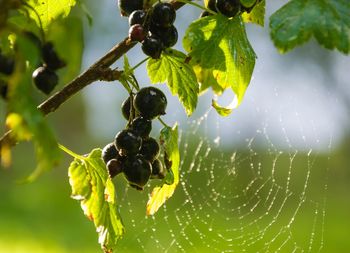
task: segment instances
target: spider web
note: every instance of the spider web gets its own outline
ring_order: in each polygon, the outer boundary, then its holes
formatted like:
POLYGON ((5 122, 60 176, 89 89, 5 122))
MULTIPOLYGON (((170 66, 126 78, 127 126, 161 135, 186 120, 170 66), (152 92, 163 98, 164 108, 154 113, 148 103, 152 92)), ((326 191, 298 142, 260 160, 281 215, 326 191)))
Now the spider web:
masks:
MULTIPOLYGON (((179 121, 181 162, 180 169, 180 182, 174 194, 154 216, 147 217, 145 213, 147 200, 156 182, 152 181, 142 193, 130 188, 122 177, 117 177, 115 182, 120 210, 126 229, 125 237, 119 242, 117 252, 321 252, 325 243, 324 234, 325 230, 328 166, 333 143, 338 144, 344 124, 347 120, 342 102, 337 99, 340 93, 334 92, 322 85, 331 83, 340 87, 343 81, 336 78, 347 71, 334 72, 333 64, 338 62, 342 66, 347 66, 345 59, 340 59, 312 44, 286 56, 279 56, 270 40, 267 29, 248 27, 248 35, 259 58, 254 73, 255 79, 251 83, 244 101, 240 108, 227 118, 218 117, 214 110, 205 111, 210 105, 212 94, 205 95, 191 121, 175 110, 182 107, 176 99, 166 92, 171 112, 164 121, 169 122, 179 121)), ((88 88, 86 94, 89 110, 94 117, 88 120, 91 131, 99 138, 109 140, 124 123, 114 122, 112 127, 99 123, 108 122, 120 111, 115 101, 125 99, 112 94, 120 94, 120 89, 110 86, 104 90, 92 87, 88 88)), ((187 24, 200 13, 184 10, 177 19, 187 24)), ((130 52, 129 59, 143 59, 142 54, 136 50, 130 52)), ((136 76, 144 83, 147 79, 144 70, 137 70, 136 76)), ((224 94, 221 104, 229 104, 231 97, 224 94)))
MULTIPOLYGON (((210 115, 216 113, 210 110, 197 120, 193 121, 182 133, 180 139, 180 148, 182 153, 181 174, 181 181, 174 195, 155 216, 145 218, 145 207, 147 200, 144 195, 126 186, 123 180, 117 181, 121 212, 127 231, 118 248, 122 252, 291 252, 320 252, 324 243, 324 227, 327 184, 327 167, 319 165, 327 162, 328 158, 311 149, 303 151, 293 147, 281 120, 281 127, 287 148, 278 148, 269 137, 269 128, 266 124, 261 128, 257 129, 254 136, 245 139, 245 144, 235 148, 225 148, 220 142, 220 135, 216 138, 203 137, 210 127, 210 115), (196 139, 192 136, 201 136, 196 139)), ((220 127, 217 123, 217 130, 220 134, 220 127)), ((328 149, 332 146, 330 137, 328 149)), ((146 191, 150 192, 154 183, 146 191)))

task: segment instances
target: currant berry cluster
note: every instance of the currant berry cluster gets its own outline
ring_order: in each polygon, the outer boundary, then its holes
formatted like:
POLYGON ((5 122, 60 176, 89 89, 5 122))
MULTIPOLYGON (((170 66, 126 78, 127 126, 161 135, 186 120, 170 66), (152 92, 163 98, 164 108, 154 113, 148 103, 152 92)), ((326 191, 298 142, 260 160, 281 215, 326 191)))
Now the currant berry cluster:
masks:
MULTIPOLYGON (((253 9, 255 5, 259 3, 260 0, 256 0, 256 1, 247 6, 241 3, 240 0, 209 0, 208 7, 211 11, 219 12, 224 15, 228 17, 233 17, 237 15, 242 12, 246 12, 249 13, 253 9)), ((206 11, 202 12, 201 17, 204 17, 210 15, 210 13, 206 11)))
POLYGON ((136 1, 119 1, 119 5, 121 9, 122 14, 129 16, 129 38, 133 41, 137 41, 142 43, 142 49, 145 54, 155 59, 158 59, 164 49, 169 48, 175 45, 178 39, 178 32, 175 26, 173 25, 176 18, 176 12, 172 4, 159 2, 152 8, 148 10, 144 10, 142 4, 137 4, 136 1))
POLYGON ((41 49, 43 64, 34 71, 32 75, 33 80, 36 87, 41 91, 46 94, 51 93, 58 83, 59 79, 55 71, 65 66, 66 65, 64 61, 60 59, 53 46, 52 42, 45 42, 41 47, 41 49))
POLYGON ((125 129, 117 133, 114 142, 107 144, 102 151, 102 158, 106 164, 109 174, 112 178, 118 174, 123 173, 130 186, 139 190, 143 190, 149 179, 161 179, 165 177, 165 170, 159 158, 160 148, 158 142, 153 138, 149 136, 152 129, 152 120, 161 115, 164 115, 167 104, 167 100, 163 92, 154 87, 147 87, 139 90, 134 97, 133 93, 123 102, 122 107, 123 116, 130 122, 125 129))

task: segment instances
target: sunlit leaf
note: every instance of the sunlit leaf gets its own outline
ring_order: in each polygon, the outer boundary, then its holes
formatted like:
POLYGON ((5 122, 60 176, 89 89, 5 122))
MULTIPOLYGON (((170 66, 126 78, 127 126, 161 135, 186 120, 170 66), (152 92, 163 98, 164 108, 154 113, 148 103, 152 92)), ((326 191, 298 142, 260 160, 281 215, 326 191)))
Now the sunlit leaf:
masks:
POLYGON ((70 12, 72 7, 75 6, 76 2, 75 0, 27 0, 27 4, 31 6, 34 10, 30 9, 28 9, 30 15, 32 19, 36 21, 38 26, 40 26, 40 22, 41 21, 42 27, 46 30, 52 21, 53 21, 60 17, 67 17, 70 12))
POLYGON ((166 164, 170 164, 170 169, 173 175, 174 180, 173 183, 169 185, 165 183, 162 186, 154 188, 151 194, 151 196, 147 204, 147 209, 146 211, 147 215, 154 215, 158 210, 173 194, 179 182, 179 173, 180 157, 178 143, 178 126, 176 125, 172 128, 168 127, 164 127, 161 132, 160 141, 161 144, 164 149, 165 153, 165 159, 167 159, 166 164))
POLYGON ((265 9, 266 1, 264 0, 260 2, 255 6, 254 6, 250 13, 245 12, 243 13, 242 14, 243 21, 249 23, 254 23, 259 25, 264 26, 265 13, 265 9))
MULTIPOLYGON (((80 201, 81 207, 87 217, 94 223, 97 232, 99 236, 98 241, 105 252, 112 252, 116 245, 118 240, 121 238, 125 231, 118 209, 116 198, 115 188, 109 176, 104 163, 101 157, 102 149, 94 149, 88 156, 84 157, 77 155, 73 155, 75 158, 69 168, 69 180, 72 190, 72 198, 80 201)), ((72 155, 72 152, 62 147, 63 150, 72 155)))
POLYGON ((163 52, 160 59, 149 59, 147 66, 148 74, 150 78, 152 83, 157 83, 166 82, 169 87, 173 95, 178 95, 179 99, 184 107, 188 115, 191 115, 195 108, 197 104, 199 88, 195 74, 191 65, 188 64, 186 55, 176 50, 170 49, 163 52))
POLYGON ((255 63, 256 56, 247 38, 243 22, 240 17, 228 18, 219 14, 202 18, 192 23, 187 30, 183 41, 183 45, 186 51, 188 51, 191 58, 191 63, 196 66, 198 65, 203 69, 212 71, 213 75, 217 82, 223 90, 230 87, 237 96, 238 104, 240 104, 251 79, 255 63))
POLYGON ((212 100, 212 107, 216 110, 218 114, 224 117, 225 117, 231 114, 234 108, 235 108, 234 104, 234 100, 233 103, 228 106, 224 107, 225 106, 221 106, 216 102, 218 101, 212 100))

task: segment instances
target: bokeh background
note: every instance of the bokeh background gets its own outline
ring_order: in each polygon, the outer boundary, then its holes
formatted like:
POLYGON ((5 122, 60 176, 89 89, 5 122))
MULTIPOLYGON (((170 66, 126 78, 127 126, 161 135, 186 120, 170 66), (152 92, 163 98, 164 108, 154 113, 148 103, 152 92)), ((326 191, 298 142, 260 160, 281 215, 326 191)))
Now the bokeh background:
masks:
MULTIPOLYGON (((209 108, 213 94, 209 91, 201 97, 197 111, 188 119, 177 98, 172 96, 164 85, 160 86, 170 99, 165 121, 171 124, 178 122, 181 129, 182 183, 172 199, 152 218, 145 217, 145 204, 154 182, 142 193, 129 189, 122 178, 115 179, 122 215, 127 231, 125 238, 120 242, 119 252, 268 252, 303 252, 349 252, 350 248, 348 237, 350 233, 350 169, 350 128, 349 124, 350 96, 350 58, 339 53, 325 50, 312 41, 285 55, 280 55, 274 47, 269 37, 268 25, 263 28, 252 25, 247 25, 248 36, 258 56, 253 78, 242 105, 227 118, 222 118, 209 108)), ((100 252, 93 225, 83 215, 78 203, 71 199, 67 171, 71 158, 66 156, 60 166, 47 173, 31 184, 20 185, 15 182, 28 175, 36 164, 31 144, 22 143, 14 148, 14 159, 12 168, 0 170, 0 252, 38 253, 65 252, 100 252)), ((96 82, 67 102, 55 113, 48 117, 61 143, 77 153, 85 154, 95 147, 101 147, 113 140, 114 134, 125 126, 120 110, 120 104, 128 96, 119 83, 96 82)), ((120 17, 115 1, 87 1, 87 6, 94 17, 93 27, 85 23, 85 51, 82 69, 85 69, 126 35, 128 30, 127 19, 120 17)), ((176 23, 181 38, 187 25, 201 13, 191 6, 178 11, 176 23)), ((132 65, 144 59, 140 47, 136 46, 128 55, 132 65)), ((267 1, 267 16, 283 5, 287 1, 267 1)), ((135 73, 143 87, 149 84, 144 65, 135 73)), ((233 95, 229 91, 218 100, 223 104, 229 104, 233 95)), ((4 120, 4 103, 0 101, 1 122, 4 120)), ((153 132, 154 137, 162 125, 155 122, 153 132)), ((175 48, 182 50, 180 39, 175 48)))

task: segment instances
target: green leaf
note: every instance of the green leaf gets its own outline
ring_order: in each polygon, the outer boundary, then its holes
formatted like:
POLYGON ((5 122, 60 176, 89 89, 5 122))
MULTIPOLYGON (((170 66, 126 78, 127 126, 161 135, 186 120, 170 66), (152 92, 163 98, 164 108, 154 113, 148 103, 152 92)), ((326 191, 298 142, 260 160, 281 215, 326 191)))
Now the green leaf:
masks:
POLYGON ((46 36, 47 40, 52 41, 54 45, 56 51, 62 60, 64 60, 67 65, 63 68, 59 70, 60 79, 60 83, 65 84, 73 79, 80 73, 81 67, 82 57, 84 46, 83 27, 82 22, 79 18, 69 17, 65 19, 61 19, 51 23, 47 32, 46 36))
POLYGON ((14 38, 17 50, 16 61, 16 70, 9 80, 9 99, 8 108, 11 113, 8 116, 7 121, 7 125, 13 130, 11 136, 18 141, 26 141, 33 140, 37 161, 37 166, 33 173, 25 180, 32 181, 42 173, 53 168, 53 167, 57 165, 61 157, 61 153, 58 147, 57 142, 53 133, 46 121, 43 114, 37 110, 37 104, 30 94, 32 93, 32 81, 31 74, 39 59, 39 52, 34 44, 24 37, 18 36, 14 38))
POLYGON ((197 79, 200 85, 199 88, 200 95, 206 91, 210 86, 216 95, 221 95, 224 90, 218 83, 213 74, 213 69, 204 69, 202 68, 198 65, 194 66, 193 67, 197 77, 197 79))
MULTIPOLYGON (((72 198, 80 201, 81 207, 87 217, 94 223, 97 232, 99 236, 98 240, 102 248, 106 252, 112 252, 116 245, 117 241, 121 238, 125 231, 118 209, 116 198, 115 188, 109 176, 104 163, 101 157, 102 149, 95 149, 86 157, 82 157, 74 154, 75 159, 71 164, 69 168, 69 180, 72 190, 72 198)), ((67 153, 71 154, 71 150, 67 153)), ((66 148, 61 148, 66 151, 66 148)))
POLYGON ((265 12, 266 1, 264 0, 262 1, 261 1, 252 9, 250 13, 244 12, 242 15, 243 21, 247 23, 253 23, 257 24, 261 26, 264 26, 265 12))
POLYGON ((270 17, 271 36, 274 43, 281 53, 284 53, 309 40, 312 36, 315 37, 319 44, 328 49, 337 49, 347 55, 350 51, 350 1, 346 0, 291 0, 285 5, 270 17))
POLYGON ((147 215, 154 215, 158 210, 173 194, 179 182, 179 173, 180 157, 178 143, 178 128, 177 123, 173 128, 169 127, 164 127, 161 131, 160 139, 160 143, 165 153, 165 164, 171 167, 166 169, 170 169, 173 176, 173 181, 170 185, 165 183, 159 187, 155 187, 152 191, 151 195, 147 204, 147 212, 146 210, 147 215))
POLYGON ((197 104, 198 96, 199 89, 196 77, 192 67, 187 61, 189 61, 185 54, 176 50, 170 49, 163 52, 160 59, 149 59, 147 66, 148 74, 150 78, 152 83, 157 83, 166 82, 170 89, 173 95, 178 95, 179 99, 183 105, 188 115, 191 115, 195 108, 197 104))
POLYGON ((119 81, 130 94, 131 92, 130 86, 136 89, 137 91, 139 88, 139 86, 137 81, 134 75, 134 70, 131 66, 127 57, 125 53, 124 56, 124 70, 121 75, 119 79, 119 81))
POLYGON ((219 14, 202 18, 192 23, 187 30, 182 44, 187 52, 188 50, 192 65, 198 65, 202 68, 208 70, 212 70, 214 77, 219 85, 224 89, 230 87, 236 94, 239 106, 243 98, 246 90, 250 82, 255 63, 256 56, 247 38, 244 25, 242 21, 241 17, 229 18, 219 14))
POLYGON ((76 2, 75 0, 28 0, 27 4, 31 6, 35 10, 29 9, 28 10, 31 18, 35 20, 36 21, 38 26, 40 26, 40 22, 38 16, 39 15, 44 31, 45 29, 46 31, 51 22, 55 20, 60 17, 64 18, 65 17, 70 13, 71 9, 71 8, 75 6, 76 2))
POLYGON ((233 101, 230 105, 226 107, 221 106, 216 102, 218 101, 212 100, 212 104, 213 108, 217 111, 218 114, 224 117, 225 117, 231 114, 234 108, 235 108, 234 103, 236 101, 233 101))

